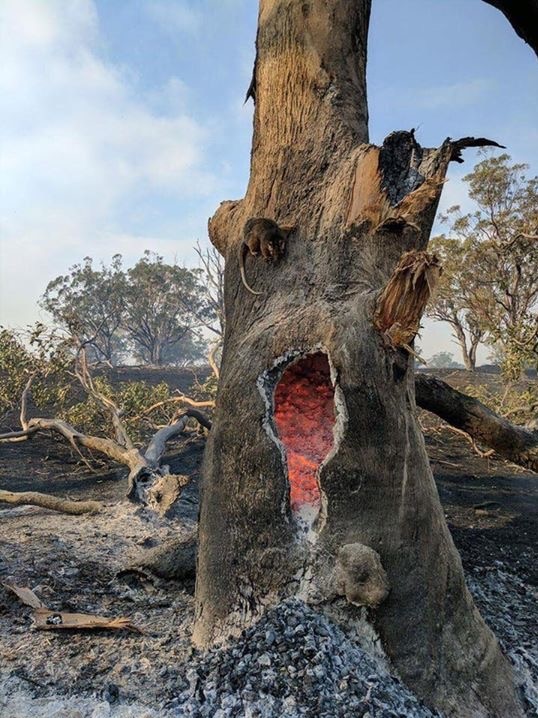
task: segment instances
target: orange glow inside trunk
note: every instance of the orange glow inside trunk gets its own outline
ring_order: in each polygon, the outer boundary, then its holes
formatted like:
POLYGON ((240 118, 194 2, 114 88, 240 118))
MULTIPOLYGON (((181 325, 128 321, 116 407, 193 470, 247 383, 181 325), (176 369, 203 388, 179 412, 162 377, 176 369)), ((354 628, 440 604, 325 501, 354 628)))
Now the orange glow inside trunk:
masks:
POLYGON ((296 512, 306 505, 319 509, 321 497, 317 476, 317 472, 333 445, 333 429, 335 421, 334 390, 331 381, 329 364, 326 354, 318 353, 305 357, 290 365, 285 371, 276 387, 274 397, 274 417, 279 437, 285 448, 287 458, 291 509, 296 512))

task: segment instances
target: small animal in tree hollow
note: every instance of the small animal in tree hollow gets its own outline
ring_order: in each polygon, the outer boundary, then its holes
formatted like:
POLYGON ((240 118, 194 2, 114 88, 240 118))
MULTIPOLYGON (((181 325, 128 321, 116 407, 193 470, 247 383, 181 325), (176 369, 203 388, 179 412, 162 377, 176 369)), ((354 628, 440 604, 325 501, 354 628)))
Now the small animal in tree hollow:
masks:
POLYGON ((243 239, 239 247, 238 256, 242 282, 248 291, 258 296, 263 293, 253 290, 247 282, 245 270, 245 260, 248 254, 255 256, 261 256, 268 262, 277 262, 282 258, 285 252, 288 237, 294 227, 280 227, 275 221, 265 218, 251 218, 245 224, 243 232, 243 239))

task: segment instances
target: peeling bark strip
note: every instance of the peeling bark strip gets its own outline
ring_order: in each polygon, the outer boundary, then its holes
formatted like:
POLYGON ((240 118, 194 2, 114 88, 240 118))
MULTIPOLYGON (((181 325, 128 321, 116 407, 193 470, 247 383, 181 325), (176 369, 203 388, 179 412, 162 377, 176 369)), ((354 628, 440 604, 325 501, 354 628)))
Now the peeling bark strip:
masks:
POLYGON ((415 379, 416 402, 418 406, 437 415, 451 425, 464 431, 478 443, 493 449, 504 458, 538 472, 538 432, 512 423, 496 414, 478 400, 461 393, 436 377, 418 374, 415 379))
POLYGON ((390 342, 392 346, 409 348, 408 345, 414 338, 419 329, 420 320, 430 297, 438 281, 441 271, 437 257, 424 252, 411 251, 403 254, 392 276, 379 297, 374 315, 374 325, 390 342))
POLYGON ((475 607, 465 585, 461 563, 447 527, 410 397, 413 367, 396 352, 387 352, 371 319, 375 311, 384 332, 399 323, 396 341, 412 333, 439 268, 432 257, 424 254, 449 164, 470 141, 446 140, 439 149, 421 148, 411 131, 391 134, 380 149, 368 144, 365 65, 370 0, 260 0, 255 73, 255 110, 250 179, 245 198, 222 204, 208 224, 211 241, 226 258, 225 275, 226 330, 215 417, 204 457, 196 588, 195 642, 204 646, 238 632, 284 596, 299 595, 313 601, 333 600, 327 588, 343 546, 360 545, 377 553, 391 591, 371 613, 383 645, 403 680, 426 702, 450 716, 522 716, 509 665, 475 607), (272 370, 280 357, 305 355, 322 349, 328 356, 337 404, 347 412, 335 447, 317 472, 324 515, 314 543, 299 541, 281 449, 268 430, 275 408, 258 389, 258 380, 272 370), (243 289, 237 259, 243 225, 254 216, 297 227, 279 265, 249 265, 249 283, 263 294, 254 296, 243 289))

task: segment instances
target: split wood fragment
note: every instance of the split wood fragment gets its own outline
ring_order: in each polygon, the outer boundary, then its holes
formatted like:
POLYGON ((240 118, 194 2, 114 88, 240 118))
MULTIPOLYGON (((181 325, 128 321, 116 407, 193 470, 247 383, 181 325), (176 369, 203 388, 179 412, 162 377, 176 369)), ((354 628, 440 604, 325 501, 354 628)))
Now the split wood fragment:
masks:
POLYGON ((35 623, 35 628, 39 630, 84 629, 110 629, 115 630, 128 629, 143 633, 144 631, 132 623, 130 619, 126 617, 109 618, 84 614, 55 611, 46 607, 30 588, 8 584, 2 584, 13 593, 26 605, 33 609, 33 616, 35 623))
POLYGON ((388 282, 378 298, 374 318, 374 325, 385 337, 394 348, 401 347, 415 355, 414 351, 409 345, 418 331, 421 318, 427 303, 437 283, 442 270, 437 257, 426 252, 414 250, 404 253, 388 282))

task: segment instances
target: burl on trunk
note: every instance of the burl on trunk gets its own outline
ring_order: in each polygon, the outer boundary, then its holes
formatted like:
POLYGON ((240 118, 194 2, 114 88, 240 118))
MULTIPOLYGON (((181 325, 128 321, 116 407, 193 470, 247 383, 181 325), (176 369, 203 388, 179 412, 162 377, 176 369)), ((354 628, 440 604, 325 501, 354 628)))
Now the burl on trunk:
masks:
POLYGON ((203 646, 240 630, 281 598, 294 594, 321 605, 340 600, 353 615, 353 604, 365 605, 387 653, 405 682, 430 704, 456 716, 521 715, 509 665, 478 612, 465 585, 460 559, 447 529, 415 414, 412 342, 425 301, 440 268, 425 250, 448 166, 472 140, 445 141, 439 149, 422 149, 411 132, 392 133, 381 148, 368 144, 365 71, 369 0, 261 0, 255 71, 250 93, 256 100, 250 182, 244 200, 223 203, 208 225, 212 242, 226 256, 225 291, 227 322, 216 415, 205 456, 197 576, 195 641, 203 646), (246 254, 245 271, 256 296, 243 284, 238 260, 245 222, 258 216, 292 228, 283 258, 246 254))

